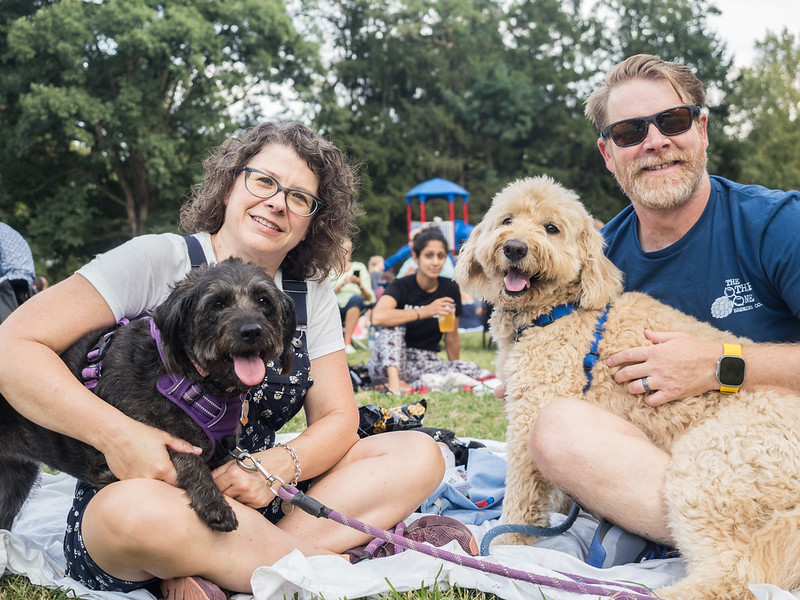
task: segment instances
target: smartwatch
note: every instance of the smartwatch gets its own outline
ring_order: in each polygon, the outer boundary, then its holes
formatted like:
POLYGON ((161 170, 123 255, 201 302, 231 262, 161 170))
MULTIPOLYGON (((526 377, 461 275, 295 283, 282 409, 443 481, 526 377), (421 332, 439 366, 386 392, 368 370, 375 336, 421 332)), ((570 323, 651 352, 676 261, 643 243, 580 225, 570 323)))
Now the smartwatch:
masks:
POLYGON ((745 361, 742 356, 741 345, 737 344, 723 344, 723 354, 717 363, 716 370, 716 375, 720 385, 720 392, 729 394, 738 392, 744 381, 745 373, 745 361))

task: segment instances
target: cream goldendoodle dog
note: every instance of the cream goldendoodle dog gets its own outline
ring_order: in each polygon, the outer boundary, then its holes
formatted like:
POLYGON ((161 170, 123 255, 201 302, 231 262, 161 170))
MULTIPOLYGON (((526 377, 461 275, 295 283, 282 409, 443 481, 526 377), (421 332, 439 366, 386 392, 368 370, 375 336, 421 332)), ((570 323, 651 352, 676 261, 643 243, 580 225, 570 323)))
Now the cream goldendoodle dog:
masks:
MULTIPOLYGON (((701 338, 726 343, 737 339, 639 293, 622 293, 621 274, 603 254, 603 240, 577 196, 547 177, 517 180, 500 192, 460 253, 455 279, 469 292, 495 305, 490 327, 498 348, 498 376, 507 383, 508 469, 503 511, 504 523, 549 526, 548 513, 562 497, 538 472, 527 448, 531 428, 541 408, 553 398, 581 397, 631 421, 672 457, 664 486, 669 526, 687 566, 686 578, 658 593, 673 600, 746 598, 748 583, 771 583, 790 590, 800 585, 800 398, 771 392, 710 393, 653 408, 615 382, 605 359, 616 351, 646 344, 644 329, 686 332, 701 338), (588 391, 584 359, 593 344, 596 326, 608 307, 607 317, 588 391), (550 325, 540 327, 542 315, 556 317, 550 325)), ((509 536, 515 544, 528 541, 518 536, 509 536)))

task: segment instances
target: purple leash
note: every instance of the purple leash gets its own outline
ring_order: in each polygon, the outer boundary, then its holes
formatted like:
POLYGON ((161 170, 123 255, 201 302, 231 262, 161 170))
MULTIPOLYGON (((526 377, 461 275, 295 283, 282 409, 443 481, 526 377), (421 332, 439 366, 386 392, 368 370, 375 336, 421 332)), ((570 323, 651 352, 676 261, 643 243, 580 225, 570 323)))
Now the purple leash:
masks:
POLYGON ((260 465, 260 461, 237 447, 233 455, 241 467, 247 470, 261 472, 267 480, 269 489, 284 501, 298 507, 309 514, 318 518, 327 518, 385 541, 407 549, 411 549, 440 559, 485 572, 542 586, 549 587, 575 593, 596 595, 613 598, 617 600, 653 600, 658 599, 651 590, 643 586, 620 584, 557 571, 555 572, 570 579, 562 579, 509 568, 503 565, 450 552, 427 544, 419 543, 399 535, 367 524, 337 512, 282 481, 278 476, 269 473, 260 465), (246 465, 243 460, 250 460, 253 465, 246 465))

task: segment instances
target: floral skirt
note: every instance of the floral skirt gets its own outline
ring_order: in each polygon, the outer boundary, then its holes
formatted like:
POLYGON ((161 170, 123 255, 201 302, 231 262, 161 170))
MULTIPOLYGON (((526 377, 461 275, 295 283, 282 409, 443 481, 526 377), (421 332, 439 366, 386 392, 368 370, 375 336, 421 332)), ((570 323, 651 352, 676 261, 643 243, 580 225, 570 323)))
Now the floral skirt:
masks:
POLYGON ((385 327, 377 328, 375 340, 371 355, 367 366, 373 386, 387 382, 386 367, 393 366, 398 368, 400 379, 414 386, 416 381, 424 374, 445 374, 455 372, 464 374, 477 379, 487 373, 474 362, 461 360, 447 361, 440 358, 437 353, 432 351, 406 347, 405 340, 405 327, 401 325, 396 327, 385 327))

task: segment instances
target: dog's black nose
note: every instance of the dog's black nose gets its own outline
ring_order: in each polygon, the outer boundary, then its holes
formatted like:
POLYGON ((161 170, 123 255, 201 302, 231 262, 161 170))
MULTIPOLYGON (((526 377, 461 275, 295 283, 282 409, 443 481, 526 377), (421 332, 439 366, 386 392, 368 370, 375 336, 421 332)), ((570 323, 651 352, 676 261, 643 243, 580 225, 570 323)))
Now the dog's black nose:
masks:
POLYGON ((251 344, 255 343, 260 336, 262 332, 261 326, 255 323, 251 323, 240 326, 239 333, 243 340, 251 344))
POLYGON ((516 239, 510 239, 505 242, 503 246, 503 252, 508 259, 515 262, 523 258, 527 255, 528 249, 527 244, 520 240, 516 239))

